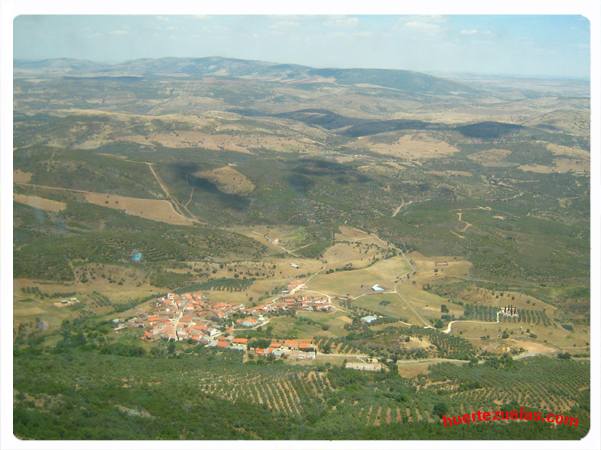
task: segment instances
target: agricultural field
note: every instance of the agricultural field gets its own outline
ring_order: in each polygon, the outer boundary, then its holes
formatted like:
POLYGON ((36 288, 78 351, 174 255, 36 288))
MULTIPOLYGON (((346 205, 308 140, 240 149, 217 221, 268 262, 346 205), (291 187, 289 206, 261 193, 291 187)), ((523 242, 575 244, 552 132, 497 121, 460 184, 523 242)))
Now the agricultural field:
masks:
POLYGON ((225 166, 220 168, 209 171, 202 171, 195 174, 198 178, 204 178, 211 182, 213 182, 221 192, 228 194, 239 194, 241 195, 248 194, 253 191, 255 187, 251 180, 231 166, 225 166))
MULTIPOLYGON (((96 427, 97 420, 68 408, 57 414, 67 404, 78 405, 77 411, 97 411, 104 424, 112 423, 111 435, 135 440, 142 432, 148 437, 175 438, 185 427, 188 439, 207 438, 220 427, 222 436, 235 439, 254 438, 274 438, 280 435, 278 429, 266 426, 274 420, 286 425, 287 436, 310 440, 325 433, 329 438, 372 437, 395 439, 411 436, 418 430, 436 433, 439 419, 436 415, 434 405, 441 403, 448 405, 450 414, 497 408, 501 405, 521 404, 544 411, 564 412, 580 416, 582 431, 589 427, 581 413, 586 406, 587 363, 539 358, 523 362, 514 362, 510 371, 499 371, 492 362, 476 368, 448 363, 433 364, 428 373, 402 379, 396 374, 376 374, 353 372, 333 366, 323 369, 293 365, 248 363, 241 366, 239 353, 227 354, 212 350, 185 350, 177 356, 122 356, 108 352, 75 350, 68 354, 74 364, 62 365, 64 356, 45 354, 33 359, 17 354, 15 426, 17 435, 30 434, 43 439, 65 436, 56 426, 59 422, 78 423, 71 433, 81 438, 106 438, 106 427, 96 427), (172 422, 157 421, 168 404, 175 411, 172 422), (33 386, 26 375, 40 364, 46 364, 33 386), (191 426, 198 421, 211 423, 210 427, 191 426), (228 411, 235 411, 236 423, 230 422, 233 418, 228 411), (77 390, 74 384, 74 370, 77 374, 77 390), (105 397, 105 390, 112 392, 110 399, 105 397), (532 373, 539 374, 540 379, 533 380, 532 373), (310 419, 318 414, 320 420, 310 419)), ((523 438, 546 435, 577 437, 581 431, 547 428, 513 430, 523 438)), ((457 430, 451 439, 493 433, 484 426, 465 433, 457 430)))
POLYGON ((364 146, 371 151, 384 155, 407 160, 434 159, 444 157, 459 152, 457 148, 444 141, 438 139, 434 136, 424 133, 418 133, 411 135, 403 135, 399 137, 385 133, 381 133, 376 137, 372 137, 365 139, 359 138, 354 142, 348 145, 356 148, 364 146))
POLYGON ((92 204, 105 207, 121 210, 127 214, 175 225, 192 225, 194 222, 190 219, 180 214, 176 211, 171 203, 166 200, 140 199, 136 198, 107 194, 102 194, 89 192, 84 194, 85 200, 92 204))
POLYGON ((33 207, 33 208, 45 211, 54 212, 62 211, 66 208, 66 204, 62 202, 44 198, 37 196, 32 196, 20 194, 14 194, 14 201, 18 203, 33 207))
POLYGON ((333 271, 330 273, 319 274, 308 283, 308 287, 316 291, 322 291, 334 295, 343 295, 358 296, 362 294, 369 293, 371 288, 374 284, 378 284, 391 291, 395 282, 401 277, 405 275, 409 272, 410 267, 404 257, 398 256, 379 261, 374 264, 362 269, 333 271))
POLYGON ((352 301, 353 307, 366 315, 371 314, 375 314, 390 318, 418 324, 421 324, 419 317, 401 297, 395 293, 383 293, 385 294, 366 295, 358 297, 352 301))
POLYGON ((573 354, 588 354, 589 337, 588 333, 569 331, 560 326, 546 326, 542 324, 533 324, 502 322, 502 323, 478 321, 471 322, 466 320, 454 323, 452 327, 452 333, 469 340, 475 345, 496 351, 504 351, 508 348, 527 348, 530 343, 540 343, 544 349, 542 353, 556 353, 562 351, 567 351, 573 354))

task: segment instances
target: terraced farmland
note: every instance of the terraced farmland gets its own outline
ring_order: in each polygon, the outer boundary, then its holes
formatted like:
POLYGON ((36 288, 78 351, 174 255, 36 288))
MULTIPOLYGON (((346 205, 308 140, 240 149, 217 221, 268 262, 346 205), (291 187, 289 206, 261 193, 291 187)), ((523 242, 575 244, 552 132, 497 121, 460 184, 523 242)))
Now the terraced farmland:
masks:
POLYGON ((436 417, 432 415, 432 410, 425 404, 411 403, 406 406, 400 406, 394 403, 384 403, 361 408, 357 416, 368 425, 378 427, 382 425, 399 424, 407 425, 419 422, 435 423, 438 421, 436 417))
POLYGON ((334 390, 326 374, 322 372, 309 371, 307 372, 285 373, 278 375, 255 374, 238 376, 226 375, 213 376, 208 375, 199 379, 200 388, 203 393, 214 395, 234 403, 245 402, 260 405, 274 412, 286 415, 302 415, 305 405, 315 402, 322 402, 327 393, 334 390))
MULTIPOLYGON (((522 323, 549 326, 557 326, 554 321, 548 317, 544 310, 532 309, 519 309, 518 310, 518 317, 507 317, 499 314, 499 322, 522 323)), ((500 308, 492 306, 474 304, 476 305, 466 304, 464 307, 464 319, 497 322, 497 314, 500 308)))
POLYGON ((316 337, 315 341, 320 351, 326 353, 351 354, 360 354, 364 352, 362 350, 348 343, 341 339, 335 338, 320 337, 316 337))
POLYGON ((481 366, 469 369, 451 364, 440 364, 431 369, 431 379, 435 381, 444 381, 448 380, 457 384, 457 390, 449 395, 457 414, 474 411, 479 408, 499 406, 513 402, 524 407, 553 412, 567 412, 581 400, 589 387, 589 367, 587 362, 571 361, 560 364, 547 358, 536 358, 523 362, 519 370, 510 367, 503 369, 481 366), (474 388, 462 390, 461 386, 470 386, 474 388))

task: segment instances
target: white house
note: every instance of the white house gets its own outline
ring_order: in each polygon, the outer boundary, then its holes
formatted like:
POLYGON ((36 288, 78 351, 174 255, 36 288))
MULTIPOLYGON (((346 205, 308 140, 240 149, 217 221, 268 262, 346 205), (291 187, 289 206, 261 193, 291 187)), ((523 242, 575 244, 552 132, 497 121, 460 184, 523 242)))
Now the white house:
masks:
POLYGON ((386 290, 378 284, 374 284, 371 288, 373 292, 383 292, 386 290))
POLYGON ((360 319, 363 322, 369 324, 377 320, 378 318, 377 316, 373 315, 367 315, 369 316, 365 316, 360 319))

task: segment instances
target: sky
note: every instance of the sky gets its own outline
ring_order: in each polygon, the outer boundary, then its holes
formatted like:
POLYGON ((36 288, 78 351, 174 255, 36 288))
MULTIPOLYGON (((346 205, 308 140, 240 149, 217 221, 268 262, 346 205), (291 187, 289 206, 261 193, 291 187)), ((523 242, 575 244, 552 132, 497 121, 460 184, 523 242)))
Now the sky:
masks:
POLYGON ((589 22, 581 16, 489 16, 19 16, 14 23, 14 55, 16 59, 76 58, 104 62, 118 62, 140 58, 217 56, 301 64, 317 67, 359 67, 404 69, 435 73, 462 73, 581 78, 589 77, 589 22))

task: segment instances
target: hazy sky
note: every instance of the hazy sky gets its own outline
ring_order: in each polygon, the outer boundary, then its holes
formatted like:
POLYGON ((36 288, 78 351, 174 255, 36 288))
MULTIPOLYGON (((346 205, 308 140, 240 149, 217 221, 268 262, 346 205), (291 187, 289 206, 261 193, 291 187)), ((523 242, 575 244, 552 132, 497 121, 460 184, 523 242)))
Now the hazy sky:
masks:
POLYGON ((369 67, 406 69, 431 72, 462 72, 570 77, 589 77, 589 24, 585 18, 578 16, 21 16, 15 20, 14 42, 15 58, 38 59, 59 57, 82 58, 106 62, 169 56, 219 56, 311 65, 319 67, 369 67))

